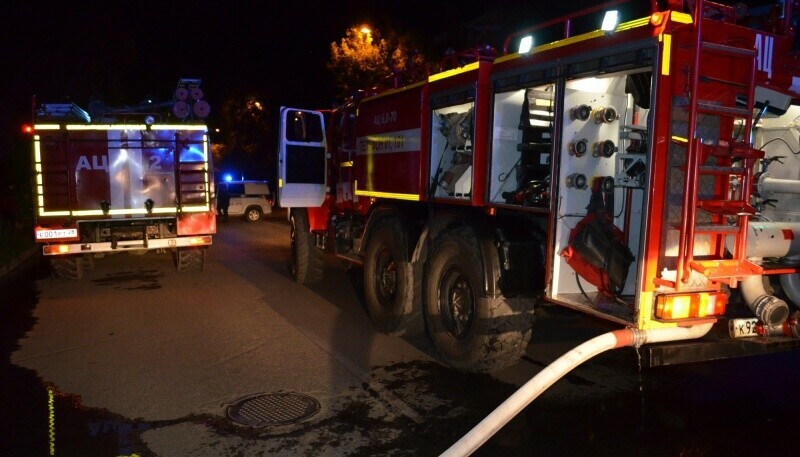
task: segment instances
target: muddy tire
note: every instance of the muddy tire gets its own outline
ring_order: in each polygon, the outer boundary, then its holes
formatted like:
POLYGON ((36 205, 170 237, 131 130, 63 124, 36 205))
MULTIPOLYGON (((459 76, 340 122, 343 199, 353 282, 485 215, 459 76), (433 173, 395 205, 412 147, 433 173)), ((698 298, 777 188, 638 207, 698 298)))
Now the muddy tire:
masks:
POLYGON ((305 209, 292 209, 290 215, 290 247, 289 270, 292 277, 297 283, 304 284, 309 284, 316 283, 322 280, 323 275, 324 257, 324 252, 315 247, 314 236, 310 233, 308 218, 305 209))
POLYGON ((67 257, 56 257, 50 259, 51 275, 54 279, 65 280, 78 280, 82 279, 84 268, 84 260, 82 256, 69 256, 67 257))
POLYGON ((533 320, 533 307, 531 301, 502 298, 486 298, 482 292, 483 271, 477 243, 471 231, 466 228, 458 228, 438 238, 430 258, 425 277, 425 319, 429 336, 441 359, 447 364, 460 370, 476 372, 490 372, 506 367, 516 362, 523 354, 530 339, 533 320))
POLYGON ((422 328, 420 297, 421 288, 419 283, 422 270, 411 263, 403 260, 405 256, 403 250, 403 234, 398 221, 385 221, 376 227, 372 233, 365 253, 364 272, 364 289, 366 310, 375 327, 383 333, 402 334, 409 332, 419 332, 422 328))
POLYGON ((204 248, 178 248, 175 257, 176 267, 179 272, 189 271, 202 271, 204 267, 204 261, 206 249, 204 248))
POLYGON ((257 207, 248 207, 245 212, 245 220, 248 222, 257 222, 263 219, 263 215, 261 210, 257 207))

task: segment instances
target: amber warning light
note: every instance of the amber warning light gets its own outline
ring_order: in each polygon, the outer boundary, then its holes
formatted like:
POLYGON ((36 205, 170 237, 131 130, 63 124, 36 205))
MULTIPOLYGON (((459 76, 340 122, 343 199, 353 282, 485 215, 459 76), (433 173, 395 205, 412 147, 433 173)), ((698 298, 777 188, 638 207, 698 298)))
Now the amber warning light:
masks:
POLYGON ((655 314, 657 318, 670 320, 674 319, 695 318, 700 318, 712 316, 718 316, 724 314, 727 302, 727 298, 724 293, 694 293, 690 294, 661 295, 656 298, 656 310, 655 314))

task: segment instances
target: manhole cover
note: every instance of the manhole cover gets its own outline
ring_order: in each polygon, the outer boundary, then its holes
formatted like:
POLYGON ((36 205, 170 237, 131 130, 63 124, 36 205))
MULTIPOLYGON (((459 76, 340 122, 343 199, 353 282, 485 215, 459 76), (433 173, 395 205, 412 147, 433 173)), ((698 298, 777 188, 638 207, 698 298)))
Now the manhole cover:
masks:
POLYGON ((320 409, 320 405, 317 400, 306 395, 290 392, 279 392, 277 393, 264 393, 252 395, 239 400, 227 408, 227 414, 230 419, 238 423, 251 427, 256 428, 274 425, 287 425, 297 423, 314 416, 320 409))

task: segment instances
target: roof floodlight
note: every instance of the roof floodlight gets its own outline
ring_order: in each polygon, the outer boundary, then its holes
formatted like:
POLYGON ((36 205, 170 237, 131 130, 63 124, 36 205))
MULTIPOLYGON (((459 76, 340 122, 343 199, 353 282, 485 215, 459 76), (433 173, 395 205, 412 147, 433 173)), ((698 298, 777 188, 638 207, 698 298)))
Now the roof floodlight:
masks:
POLYGON ((611 32, 615 30, 619 22, 619 16, 617 10, 610 10, 605 13, 601 26, 601 30, 607 32, 611 32))
POLYGON ((521 39, 519 44, 518 53, 522 54, 530 52, 533 46, 533 38, 530 34, 521 39))

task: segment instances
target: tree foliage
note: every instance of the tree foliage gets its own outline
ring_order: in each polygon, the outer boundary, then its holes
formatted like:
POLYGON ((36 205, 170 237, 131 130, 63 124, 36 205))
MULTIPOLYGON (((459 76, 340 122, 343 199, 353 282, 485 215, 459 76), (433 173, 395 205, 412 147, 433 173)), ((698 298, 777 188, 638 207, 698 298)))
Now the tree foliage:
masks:
POLYGON ((274 147, 270 147, 272 136, 271 121, 262 96, 250 94, 248 95, 234 95, 224 101, 220 113, 220 133, 213 138, 212 151, 218 170, 227 169, 235 169, 240 173, 246 173, 248 179, 269 178, 273 174, 274 154, 274 147))
POLYGON ((409 38, 390 33, 384 38, 378 30, 369 30, 356 26, 351 26, 339 42, 332 42, 330 46, 331 58, 326 66, 332 73, 341 96, 347 96, 360 89, 394 85, 414 80, 425 74, 427 64, 423 55, 412 46, 409 38))

